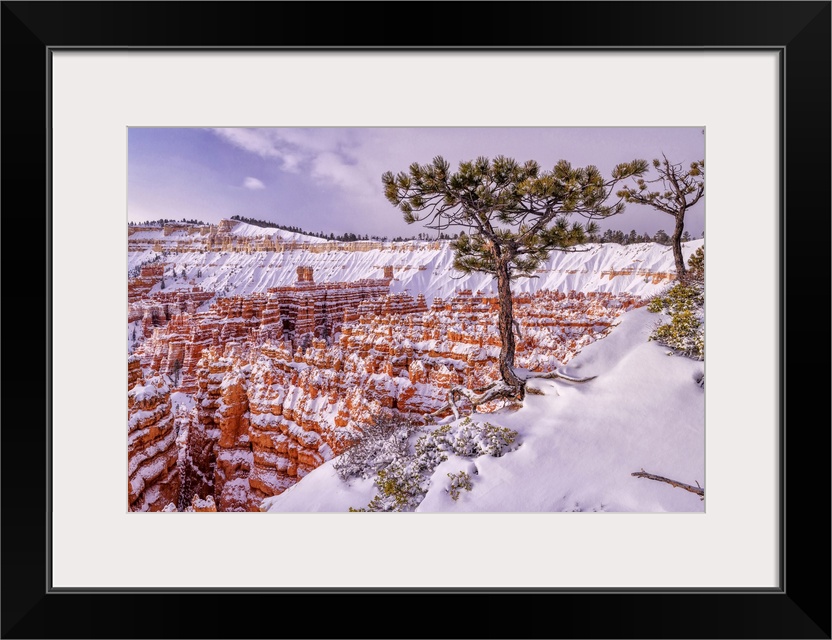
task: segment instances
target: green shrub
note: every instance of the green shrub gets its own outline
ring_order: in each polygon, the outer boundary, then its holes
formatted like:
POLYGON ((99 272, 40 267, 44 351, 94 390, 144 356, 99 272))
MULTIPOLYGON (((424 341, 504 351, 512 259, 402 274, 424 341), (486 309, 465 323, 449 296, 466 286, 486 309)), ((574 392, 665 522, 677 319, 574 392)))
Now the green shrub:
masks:
POLYGON ((472 486, 470 476, 463 469, 456 474, 448 473, 447 475, 451 480, 448 491, 451 497, 455 501, 457 501, 460 495, 460 490, 472 491, 472 486))
POLYGON ((705 267, 704 252, 704 246, 700 246, 691 256, 688 261, 688 265, 689 269, 687 273, 688 278, 700 281, 704 281, 704 271, 705 267))
MULTIPOLYGON (((450 454, 472 458, 487 455, 498 457, 507 452, 519 437, 516 431, 488 423, 480 424, 467 417, 458 423, 443 425, 420 437, 414 446, 415 454, 398 456, 391 462, 377 472, 374 482, 378 493, 363 510, 350 507, 350 511, 412 511, 421 503, 430 486, 430 477, 438 465, 447 460, 450 454)), ((450 492, 454 500, 458 499, 460 489, 471 490, 470 478, 466 472, 448 475, 452 479, 450 492)))
POLYGON ((690 270, 685 279, 670 287, 666 292, 655 297, 648 303, 648 311, 662 315, 665 321, 660 323, 650 335, 649 340, 654 340, 687 356, 700 360, 704 358, 704 251, 701 246, 691 257, 688 262, 690 270))
POLYGON ((375 512, 406 511, 411 511, 421 502, 427 492, 429 484, 429 479, 422 476, 420 468, 411 462, 404 462, 396 460, 385 469, 380 470, 374 482, 379 492, 368 505, 367 510, 375 512))
POLYGON ((441 452, 450 452, 462 457, 478 457, 484 454, 499 458, 514 443, 518 435, 516 431, 486 423, 482 424, 474 422, 467 416, 451 431, 451 425, 445 425, 422 437, 416 443, 416 455, 431 459, 435 457, 440 458, 439 462, 446 460, 447 456, 442 457, 441 452))
POLYGON ((400 457, 407 455, 408 440, 415 427, 405 417, 389 412, 384 412, 374 417, 373 421, 361 424, 361 432, 356 436, 350 447, 337 458, 333 466, 342 480, 348 480, 353 477, 369 478, 375 475, 377 471, 400 457))

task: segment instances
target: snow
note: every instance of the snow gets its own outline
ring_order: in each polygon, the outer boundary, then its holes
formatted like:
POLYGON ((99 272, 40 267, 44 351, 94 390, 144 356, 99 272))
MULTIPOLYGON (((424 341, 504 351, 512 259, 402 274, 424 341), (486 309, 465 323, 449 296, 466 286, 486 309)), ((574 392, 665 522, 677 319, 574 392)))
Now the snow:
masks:
MULTIPOLYGON (((644 308, 622 314, 606 337, 586 346, 559 371, 574 378, 597 376, 589 382, 575 383, 560 379, 529 381, 527 398, 520 410, 473 415, 474 419, 517 430, 519 446, 499 458, 485 455, 473 459, 452 454, 432 471, 429 489, 417 512, 704 511, 704 503, 695 494, 662 483, 630 476, 641 469, 691 485, 704 485, 704 391, 696 382, 704 363, 668 354, 668 349, 646 339, 659 318, 644 308), (473 488, 453 500, 448 491, 451 473, 468 472, 473 488)), ((165 275, 166 292, 195 285, 219 295, 249 294, 296 283, 298 266, 313 266, 315 283, 345 282, 383 277, 385 267, 394 267, 390 293, 424 294, 429 306, 437 297, 446 299, 465 289, 491 294, 496 291, 491 277, 484 274, 461 275, 452 270, 453 250, 448 242, 358 243, 349 246, 299 234, 236 223, 230 233, 241 238, 279 237, 286 242, 302 242, 306 247, 284 251, 224 252, 176 251, 176 244, 198 240, 198 236, 180 230, 165 236, 161 229, 134 232, 129 239, 140 240, 128 254, 129 270, 160 257, 166 273, 185 271, 184 280, 165 275), (157 243, 167 249, 164 255, 145 247, 157 243)), ((572 252, 554 252, 534 277, 513 282, 514 295, 542 290, 624 293, 646 298, 668 287, 669 281, 653 275, 674 273, 672 248, 652 243, 632 245, 585 245, 572 252)), ((372 479, 341 481, 330 459, 281 494, 263 501, 262 511, 342 511, 365 507, 377 493, 372 479)), ((134 402, 150 406, 170 391, 162 378, 141 383, 129 391, 134 402)), ((332 454, 316 432, 304 431, 291 422, 289 432, 308 446, 318 446, 324 460, 332 454)), ((452 355, 474 358, 496 353, 500 347, 457 344, 451 346, 452 355)), ((170 406, 176 415, 195 409, 193 396, 176 391, 170 395, 170 406)), ((372 374, 366 381, 395 395, 397 386, 408 380, 372 374)), ((298 409, 298 387, 274 400, 288 409, 298 409)), ((440 357, 429 359, 442 374, 461 365, 457 360, 440 357)), ((137 411, 127 428, 135 427, 167 407, 137 411)), ((133 350, 132 332, 137 329, 137 343, 143 339, 141 320, 128 324, 128 351, 133 350)), ((224 389, 239 382, 238 375, 212 374, 224 389)), ((252 423, 266 425, 278 421, 272 414, 252 415, 252 423)), ((430 404, 433 387, 417 384, 417 395, 430 404)), ((453 330, 463 335, 470 331, 470 323, 461 315, 453 330)), ((682 245, 685 259, 705 242, 697 240, 682 245)), ((444 340, 430 340, 415 345, 421 350, 440 347, 444 340)), ((304 410, 318 413, 327 400, 322 396, 304 410)), ((288 363, 298 373, 310 369, 306 363, 288 363)), ((231 453, 231 458, 249 461, 250 453, 231 453)), ((354 371, 358 365, 351 360, 343 364, 345 372, 354 371)), ((243 490, 229 482, 228 495, 243 490)), ((373 340, 383 352, 385 337, 373 340)), ((207 436, 217 439, 220 431, 211 428, 207 436)), ((322 417, 331 423, 334 412, 322 417)), ((161 444, 170 446, 172 435, 161 444)), ((343 398, 334 407, 343 408, 343 398)))
MULTIPOLYGON (((287 231, 271 227, 261 227, 240 221, 227 220, 223 222, 234 224, 227 235, 246 238, 279 238, 288 242, 325 243, 330 241, 318 237, 287 231)), ((192 227, 191 232, 184 230, 177 230, 165 235, 163 228, 159 227, 153 227, 139 228, 129 235, 130 240, 171 242, 184 241, 201 237, 198 233, 199 225, 192 227)), ((184 223, 172 223, 177 226, 184 223)))
POLYGON ((243 222, 239 222, 231 229, 230 234, 238 237, 255 238, 261 237, 276 238, 291 242, 318 243, 325 243, 329 242, 328 240, 303 234, 272 228, 261 227, 243 222))
MULTIPOLYGON (((314 280, 318 283, 344 282, 383 277, 384 266, 392 266, 395 271, 390 293, 408 292, 414 297, 423 292, 429 306, 436 297, 447 298, 464 289, 496 294, 496 287, 490 275, 479 273, 461 275, 453 270, 453 250, 448 242, 422 242, 384 243, 382 248, 361 249, 380 246, 380 243, 352 243, 353 250, 344 250, 342 244, 305 236, 303 242, 321 244, 320 250, 301 249, 273 252, 170 252, 163 259, 167 274, 171 269, 186 270, 188 283, 192 280, 207 291, 215 291, 223 295, 247 294, 266 291, 272 287, 294 285, 297 280, 297 266, 314 267, 314 280), (197 269, 203 276, 196 278, 197 269)), ((514 294, 545 289, 564 291, 628 293, 640 296, 654 295, 667 286, 667 281, 654 282, 646 273, 675 273, 671 247, 650 243, 633 245, 599 244, 582 245, 575 251, 554 251, 533 278, 520 278, 513 283, 514 294), (632 275, 613 275, 624 270, 634 270, 632 275)), ((149 250, 128 251, 128 270, 152 259, 159 254, 149 250)), ((682 244, 685 260, 705 241, 701 239, 682 244)), ((166 287, 183 288, 184 284, 166 277, 166 287)), ((160 240, 170 240, 175 234, 162 238, 160 230, 160 240)), ((268 230, 241 224, 259 231, 268 230)), ((152 291, 161 289, 158 283, 152 291)))
POLYGON ((261 511, 290 511, 341 512, 348 511, 349 507, 364 507, 372 498, 375 488, 372 479, 362 479, 352 478, 348 483, 340 480, 333 466, 333 461, 329 461, 309 473, 301 482, 294 485, 280 495, 265 499, 261 505, 261 511), (305 488, 300 492, 296 491, 302 484, 305 488))
POLYGON ((164 398, 170 391, 169 387, 161 376, 155 376, 144 384, 135 384, 128 392, 128 397, 133 399, 136 403, 149 403, 155 400, 164 398))
POLYGON ((179 392, 174 392, 170 394, 171 406, 175 408, 183 407, 182 411, 186 411, 188 412, 195 408, 196 404, 194 397, 190 394, 179 392))
MULTIPOLYGON (((452 456, 434 470, 429 491, 416 510, 422 512, 559 512, 563 511, 702 512, 705 504, 697 495, 659 482, 632 477, 631 473, 643 470, 691 485, 704 484, 704 391, 694 381, 704 363, 679 356, 667 356, 668 350, 647 339, 656 317, 643 308, 625 313, 607 337, 584 348, 563 371, 573 376, 598 376, 592 381, 578 384, 560 380, 533 380, 528 384, 546 395, 528 394, 521 410, 472 415, 474 420, 507 427, 520 433, 516 449, 500 457, 481 456, 473 459, 452 456), (471 477, 472 491, 462 491, 455 502, 447 491, 450 481, 447 474, 465 470, 471 477)), ((377 491, 372 480, 340 480, 331 459, 282 494, 265 500, 261 508, 266 511, 318 511, 341 512, 366 506, 377 491)))

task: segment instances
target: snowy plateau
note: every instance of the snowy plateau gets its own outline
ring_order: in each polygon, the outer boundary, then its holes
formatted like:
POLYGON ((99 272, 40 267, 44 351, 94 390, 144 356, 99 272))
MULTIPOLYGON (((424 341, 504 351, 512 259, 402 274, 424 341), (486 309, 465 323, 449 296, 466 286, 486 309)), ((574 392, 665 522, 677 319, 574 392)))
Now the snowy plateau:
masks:
MULTIPOLYGON (((705 502, 693 489, 705 487, 704 361, 684 357, 648 338, 659 319, 646 308, 650 298, 672 286, 676 278, 671 248, 656 244, 592 244, 554 253, 533 278, 518 279, 512 285, 517 333, 516 368, 529 377, 523 402, 483 404, 476 412, 461 402, 459 419, 449 411, 437 413, 454 387, 481 388, 499 378, 496 286, 488 274, 461 275, 453 270, 453 251, 448 241, 336 242, 225 219, 217 225, 128 226, 128 443, 128 508, 132 511, 189 511, 644 512, 702 512, 705 502), (633 476, 639 471, 676 482, 633 476), (530 377, 558 371, 561 377, 530 377)), ((686 260, 705 240, 697 240, 682 245, 686 260)))

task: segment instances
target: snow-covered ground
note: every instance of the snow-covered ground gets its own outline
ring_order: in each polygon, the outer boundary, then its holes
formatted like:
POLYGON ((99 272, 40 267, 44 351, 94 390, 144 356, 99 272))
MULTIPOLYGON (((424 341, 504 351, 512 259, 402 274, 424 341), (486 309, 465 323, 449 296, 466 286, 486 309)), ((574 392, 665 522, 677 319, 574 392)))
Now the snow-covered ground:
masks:
POLYGON ((270 227, 261 227, 243 222, 239 222, 232 230, 231 233, 236 236, 251 238, 263 237, 274 238, 279 238, 285 241, 311 243, 324 243, 328 242, 326 239, 270 227))
MULTIPOLYGON (((431 476, 430 487, 416 512, 558 512, 562 511, 703 512, 705 503, 694 493, 659 482, 630 476, 641 470, 704 489, 704 390, 696 382, 704 367, 702 362, 668 354, 668 349, 646 340, 658 317, 643 308, 625 313, 609 336, 586 347, 569 363, 568 372, 577 376, 598 376, 592 381, 578 384, 559 380, 533 380, 528 383, 545 395, 528 394, 521 410, 473 415, 474 420, 507 427, 518 432, 517 447, 500 457, 465 458, 453 455, 437 466, 431 476), (456 502, 450 497, 448 474, 464 470, 469 474, 473 489, 461 492, 456 502)), ((264 511, 313 511, 342 512, 366 506, 377 492, 372 479, 341 480, 334 469, 337 458, 322 465, 284 493, 263 501, 264 511)))

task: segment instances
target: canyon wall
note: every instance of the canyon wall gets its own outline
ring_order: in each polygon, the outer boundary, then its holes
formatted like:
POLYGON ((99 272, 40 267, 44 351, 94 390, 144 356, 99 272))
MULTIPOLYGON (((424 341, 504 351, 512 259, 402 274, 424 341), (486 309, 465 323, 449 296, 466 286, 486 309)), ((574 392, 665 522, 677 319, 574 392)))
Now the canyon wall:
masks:
MULTIPOLYGON (((207 233, 179 231, 165 235, 161 228, 136 230, 128 238, 128 268, 134 272, 146 265, 164 263, 166 290, 196 286, 221 296, 267 293, 270 288, 295 285, 298 267, 313 267, 315 283, 353 282, 362 279, 391 279, 391 293, 409 292, 413 295, 424 294, 429 302, 435 297, 453 297, 460 289, 496 293, 492 278, 485 274, 459 274, 453 270, 453 251, 449 241, 417 242, 334 242, 273 229, 265 229, 233 221, 225 221, 207 233)), ((629 245, 603 244, 586 245, 567 251, 554 251, 531 278, 520 278, 514 284, 514 291, 533 293, 538 290, 626 293, 641 296, 655 295, 676 277, 671 248, 650 243, 629 245)), ((682 245, 686 259, 704 241, 698 240, 682 245)), ((149 293, 159 292, 161 283, 156 282, 149 293)))
POLYGON ((128 495, 128 508, 133 511, 157 511, 178 500, 181 478, 180 471, 177 467, 178 455, 173 416, 171 412, 170 389, 163 377, 158 375, 146 380, 137 366, 138 358, 128 359, 128 495))
MULTIPOLYGON (((346 283, 341 287, 299 287, 247 298, 222 299, 207 312, 177 315, 142 343, 130 363, 141 362, 147 370, 166 374, 177 390, 193 394, 195 405, 183 430, 180 466, 182 493, 177 504, 181 508, 211 495, 219 511, 256 510, 263 498, 282 492, 320 464, 341 452, 380 411, 391 410, 414 423, 424 423, 425 415, 443 405, 452 386, 480 387, 497 378, 500 342, 496 327, 497 299, 467 290, 448 300, 436 298, 429 308, 424 297, 406 294, 378 295, 384 287, 370 283, 346 283), (170 364, 174 358, 183 363, 176 382, 170 364), (296 296, 315 303, 305 306, 291 302, 296 296), (352 303, 343 305, 344 292, 352 292, 352 303), (318 309, 311 322, 304 309, 318 309), (286 316, 268 309, 288 308, 286 316), (334 289, 334 304, 325 303, 334 289)), ((522 337, 518 342, 516 365, 543 372, 568 361, 578 350, 607 333, 618 315, 645 302, 630 295, 543 292, 515 297, 515 314, 522 337)))
MULTIPOLYGON (((252 226, 226 221, 217 226, 166 225, 165 229, 132 228, 129 235, 128 317, 131 355, 128 360, 128 505, 131 510, 256 511, 264 498, 281 493, 325 461, 341 453, 381 411, 391 411, 418 425, 446 400, 449 389, 457 384, 476 389, 498 378, 497 299, 491 277, 480 274, 456 278, 449 243, 335 243, 298 240, 298 234, 260 236, 252 226)), ((620 314, 640 305, 674 279, 672 253, 659 245, 590 245, 583 251, 554 254, 534 278, 516 281, 514 306, 518 329, 516 366, 544 373, 570 360, 582 347, 608 334, 620 314)))

